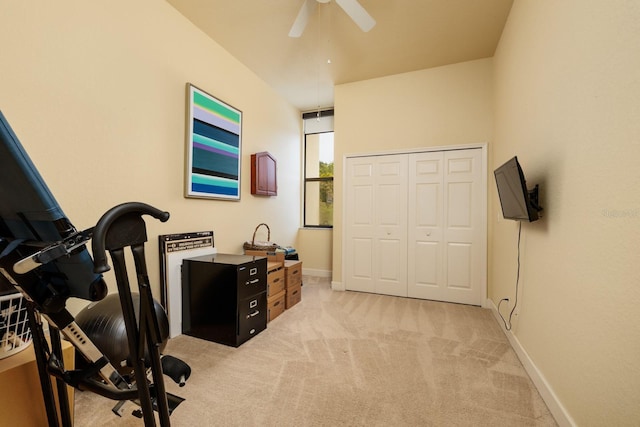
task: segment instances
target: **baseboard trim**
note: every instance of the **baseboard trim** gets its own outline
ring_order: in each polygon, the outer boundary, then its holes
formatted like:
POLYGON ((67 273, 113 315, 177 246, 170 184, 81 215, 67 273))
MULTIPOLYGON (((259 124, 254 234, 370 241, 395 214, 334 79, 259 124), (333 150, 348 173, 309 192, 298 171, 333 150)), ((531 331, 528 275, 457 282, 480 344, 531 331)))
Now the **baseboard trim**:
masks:
POLYGON ((332 271, 330 270, 323 270, 319 269, 305 268, 303 266, 302 273, 304 275, 320 277, 332 277, 332 271))
POLYGON ((517 338, 512 332, 506 329, 495 304, 490 298, 487 298, 486 306, 490 308, 495 318, 517 355, 525 370, 531 379, 558 425, 562 427, 575 427, 576 425, 574 421, 560 401, 547 381, 542 373, 537 367, 517 338))
POLYGON ((332 290, 339 291, 346 291, 346 288, 342 282, 333 281, 332 280, 331 285, 332 290))

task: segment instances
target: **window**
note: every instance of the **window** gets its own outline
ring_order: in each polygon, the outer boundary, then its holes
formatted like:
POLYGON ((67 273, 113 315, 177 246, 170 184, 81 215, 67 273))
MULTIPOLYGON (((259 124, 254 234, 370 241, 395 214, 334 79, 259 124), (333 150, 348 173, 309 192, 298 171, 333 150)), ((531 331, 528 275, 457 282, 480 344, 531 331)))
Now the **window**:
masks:
POLYGON ((332 227, 333 223, 333 173, 334 161, 333 157, 334 137, 333 131, 305 135, 305 169, 304 208, 304 225, 308 227, 332 227))
POLYGON ((304 131, 305 135, 304 146, 304 204, 303 208, 304 216, 304 227, 312 227, 331 228, 333 224, 333 195, 334 153, 333 110, 322 110, 303 114, 304 131))

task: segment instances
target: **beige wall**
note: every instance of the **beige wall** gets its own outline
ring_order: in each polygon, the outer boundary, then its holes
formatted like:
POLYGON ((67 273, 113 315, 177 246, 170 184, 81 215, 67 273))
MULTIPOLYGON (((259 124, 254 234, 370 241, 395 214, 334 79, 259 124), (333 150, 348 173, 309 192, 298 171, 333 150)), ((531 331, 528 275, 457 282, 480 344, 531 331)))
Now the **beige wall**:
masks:
POLYGON ((333 230, 324 228, 305 228, 299 230, 298 237, 298 244, 297 249, 303 262, 303 273, 306 274, 325 277, 331 277, 332 271, 332 256, 333 230))
MULTIPOLYGON (((157 235, 213 229, 218 252, 241 253, 243 241, 250 239, 256 225, 261 222, 269 223, 273 240, 285 245, 295 245, 299 225, 301 120, 298 111, 164 1, 145 0, 96 2, 88 1, 37 2, 0 0, 0 38, 3 42, 0 58, 0 107, 59 202, 76 227, 82 229, 93 226, 107 209, 125 201, 142 201, 172 213, 166 224, 149 219, 148 268, 155 295, 159 295, 157 235), (243 111, 242 193, 240 202, 187 199, 183 198, 185 129, 185 82, 189 82, 243 111), (279 195, 270 199, 250 195, 250 153, 267 150, 277 159, 279 195)), ((114 282, 110 272, 107 277, 114 291, 114 282)))
MULTIPOLYGON (((567 412, 567 417, 580 426, 637 425, 640 419, 640 249, 640 167, 640 2, 619 0, 516 0, 494 59, 496 95, 494 155, 494 166, 517 154, 530 184, 540 183, 545 217, 537 223, 523 224, 519 307, 513 332, 567 412)), ((515 297, 517 223, 499 219, 496 190, 492 191, 493 252, 490 279, 490 296, 496 304, 503 296, 515 297)))
MULTIPOLYGON (((567 416, 579 425, 633 425, 640 417, 640 294, 638 260, 640 208, 640 143, 640 26, 640 2, 619 0, 516 0, 495 58, 336 86, 335 240, 329 230, 311 230, 300 246, 318 249, 312 268, 329 269, 332 255, 333 282, 342 281, 342 169, 345 154, 489 142, 490 170, 517 153, 531 184, 540 183, 545 217, 539 222, 522 226, 520 300, 512 331, 566 410, 567 416)), ((295 245, 300 213, 300 113, 164 2, 149 0, 100 2, 63 1, 54 3, 0 0, 0 37, 4 41, 0 58, 0 106, 63 208, 78 228, 91 227, 105 210, 124 201, 144 201, 172 213, 169 223, 149 222, 149 270, 155 293, 158 289, 157 234, 213 229, 220 252, 237 252, 259 222, 269 223, 274 241, 295 245), (191 82, 244 112, 242 202, 183 199, 185 82, 191 82), (267 149, 278 159, 279 197, 259 198, 249 195, 249 155, 267 149)), ((517 223, 500 219, 495 188, 490 184, 490 239, 489 296, 497 303, 501 297, 515 298, 517 223)))
POLYGON ((492 59, 485 59, 447 66, 336 86, 335 91, 335 140, 334 193, 333 283, 339 288, 342 284, 342 228, 344 155, 360 153, 386 152, 424 147, 488 143, 492 138, 493 115, 492 98, 493 85, 492 76, 492 59))

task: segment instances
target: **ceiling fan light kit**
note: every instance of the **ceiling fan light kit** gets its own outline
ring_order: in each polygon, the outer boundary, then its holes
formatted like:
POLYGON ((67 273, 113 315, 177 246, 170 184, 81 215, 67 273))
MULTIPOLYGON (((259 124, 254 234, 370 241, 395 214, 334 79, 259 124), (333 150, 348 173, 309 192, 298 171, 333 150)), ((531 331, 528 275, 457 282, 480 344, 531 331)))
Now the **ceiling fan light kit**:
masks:
MULTIPOLYGON (((357 0, 334 0, 344 11, 364 32, 368 32, 375 26, 376 22, 357 0)), ((317 3, 327 3, 331 0, 305 0, 293 24, 288 36, 296 38, 301 36, 317 3)))

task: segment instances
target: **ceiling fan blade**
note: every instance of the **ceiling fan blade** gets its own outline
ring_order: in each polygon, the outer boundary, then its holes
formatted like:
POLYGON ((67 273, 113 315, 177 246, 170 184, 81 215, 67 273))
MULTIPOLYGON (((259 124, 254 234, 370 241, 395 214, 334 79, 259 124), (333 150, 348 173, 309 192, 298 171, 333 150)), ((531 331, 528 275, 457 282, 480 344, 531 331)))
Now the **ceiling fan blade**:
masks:
POLYGON ((371 16, 360 4, 357 0, 335 0, 336 2, 345 12, 364 32, 368 32, 370 30, 375 26, 376 22, 371 16))
POLYGON ((308 22, 310 16, 314 10, 316 5, 316 0, 305 0, 293 24, 289 33, 289 37, 293 37, 296 38, 301 36, 308 22))

